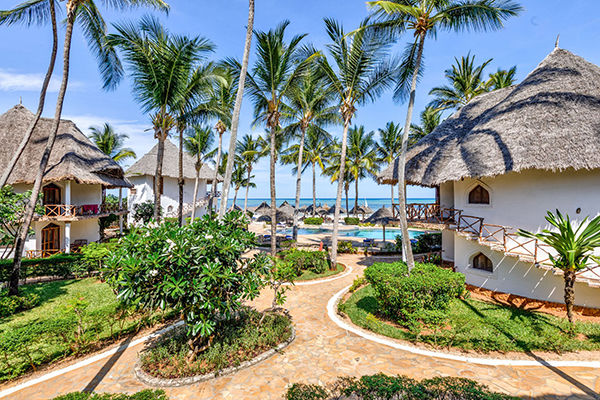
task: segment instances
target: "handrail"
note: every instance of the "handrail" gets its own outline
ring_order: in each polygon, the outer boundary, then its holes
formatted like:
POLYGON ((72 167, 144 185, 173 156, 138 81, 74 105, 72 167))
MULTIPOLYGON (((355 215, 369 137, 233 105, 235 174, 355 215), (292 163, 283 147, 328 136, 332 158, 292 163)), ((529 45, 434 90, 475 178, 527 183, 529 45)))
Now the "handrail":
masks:
POLYGON ((70 217, 93 216, 106 214, 123 212, 127 211, 126 207, 123 205, 114 204, 114 205, 103 203, 105 204, 67 205, 63 204, 43 205, 44 213, 40 216, 53 218, 60 217, 70 217))

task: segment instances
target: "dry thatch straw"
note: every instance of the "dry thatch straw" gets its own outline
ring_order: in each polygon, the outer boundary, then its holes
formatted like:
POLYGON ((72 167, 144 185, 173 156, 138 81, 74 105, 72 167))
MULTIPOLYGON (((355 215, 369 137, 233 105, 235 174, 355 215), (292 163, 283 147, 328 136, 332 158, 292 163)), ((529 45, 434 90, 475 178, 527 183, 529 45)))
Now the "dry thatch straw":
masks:
MULTIPOLYGON (((554 171, 600 169, 600 68, 565 50, 556 48, 520 84, 479 96, 449 118, 410 149, 407 156, 406 179, 408 183, 426 186, 435 186, 448 181, 457 181, 464 178, 488 177, 531 169, 554 171)), ((394 162, 378 176, 378 182, 388 184, 397 183, 398 162, 394 162)))
MULTIPOLYGON (((82 184, 98 184, 108 188, 125 187, 133 187, 125 178, 122 168, 108 156, 99 150, 78 128, 71 120, 61 120, 57 136, 42 182, 46 183, 70 180, 82 184)), ((39 167, 39 163, 47 141, 53 123, 53 119, 41 118, 31 138, 8 180, 8 184, 33 184, 39 167)), ((0 170, 5 169, 34 117, 33 113, 21 105, 17 105, 0 116, 0 170)))
POLYGON ((386 225, 390 223, 390 222, 394 220, 393 214, 391 208, 387 208, 386 206, 383 206, 364 221, 367 223, 386 225))
MULTIPOLYGON (((154 176, 156 171, 158 142, 153 148, 129 168, 126 172, 126 177, 143 176, 154 176)), ((179 148, 168 139, 165 142, 163 165, 162 173, 163 177, 179 178, 179 148)), ((196 178, 195 161, 194 157, 185 152, 183 154, 183 173, 184 179, 188 179, 192 180, 196 178)), ((204 163, 201 168, 199 177, 200 179, 212 181, 214 177, 214 170, 204 163)), ((219 182, 223 181, 220 175, 218 178, 219 182)))
POLYGON ((263 201, 260 205, 255 208, 254 213, 256 213, 258 215, 262 215, 269 214, 271 210, 271 208, 269 204, 267 202, 263 201))

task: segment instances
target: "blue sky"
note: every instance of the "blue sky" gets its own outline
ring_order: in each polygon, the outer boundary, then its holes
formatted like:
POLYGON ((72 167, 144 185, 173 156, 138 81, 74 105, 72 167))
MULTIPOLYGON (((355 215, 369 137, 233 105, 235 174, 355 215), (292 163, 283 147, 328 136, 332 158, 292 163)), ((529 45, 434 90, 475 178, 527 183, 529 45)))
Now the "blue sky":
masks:
MULTIPOLYGON (((436 40, 427 41, 425 53, 426 71, 417 93, 415 118, 430 99, 427 94, 431 88, 444 83, 443 71, 452 64, 454 58, 471 52, 479 62, 493 58, 487 72, 516 65, 518 81, 534 68, 553 48, 556 37, 560 33, 560 46, 600 65, 598 40, 600 31, 600 2, 592 0, 522 0, 521 4, 527 9, 519 17, 511 19, 503 30, 486 33, 441 33, 436 40)), ((143 114, 133 98, 129 81, 124 81, 115 92, 102 91, 96 63, 77 28, 72 52, 70 89, 66 99, 63 116, 74 120, 85 133, 89 126, 109 122, 131 137, 128 144, 141 156, 155 144, 152 134, 146 131, 149 127, 148 116, 143 114)), ((38 92, 49 56, 51 35, 48 27, 1 27, 0 32, 0 108, 0 113, 18 103, 21 96, 24 105, 33 110, 37 104, 38 92)), ((216 44, 215 59, 231 56, 241 58, 247 13, 247 0, 170 0, 172 10, 168 16, 159 16, 172 32, 207 37, 216 44)), ((341 20, 347 29, 353 29, 367 14, 366 2, 358 0, 257 0, 255 29, 266 30, 285 19, 292 21, 287 33, 309 33, 308 40, 321 49, 327 41, 322 18, 331 17, 341 20)), ((376 103, 360 108, 354 121, 372 131, 384 126, 389 121, 404 122, 406 105, 393 103, 390 93, 385 93, 376 103)), ((295 189, 294 180, 288 167, 278 167, 277 172, 277 197, 293 197, 295 189)), ((268 197, 268 162, 265 158, 255 169, 257 188, 250 191, 250 197, 268 197)), ((379 186, 369 178, 360 183, 359 197, 387 197, 389 186, 379 186)), ((260 134, 263 129, 251 127, 252 113, 250 101, 244 100, 239 134, 260 134)), ((116 12, 106 11, 104 15, 108 23, 139 18, 144 12, 116 12)), ((317 188, 319 197, 334 197, 336 187, 326 178, 319 178, 317 188)), ((56 77, 46 104, 45 116, 53 116, 59 76, 56 77)), ((409 197, 429 197, 432 192, 428 189, 409 187, 409 197)), ((302 197, 311 197, 311 179, 308 173, 303 178, 302 197)), ((1 9, 16 5, 17 0, 1 0, 1 9)), ((395 52, 400 50, 408 36, 395 47, 395 52)), ((340 128, 331 128, 332 134, 341 135, 340 128)), ((63 66, 57 65, 56 71, 61 71, 63 66)))

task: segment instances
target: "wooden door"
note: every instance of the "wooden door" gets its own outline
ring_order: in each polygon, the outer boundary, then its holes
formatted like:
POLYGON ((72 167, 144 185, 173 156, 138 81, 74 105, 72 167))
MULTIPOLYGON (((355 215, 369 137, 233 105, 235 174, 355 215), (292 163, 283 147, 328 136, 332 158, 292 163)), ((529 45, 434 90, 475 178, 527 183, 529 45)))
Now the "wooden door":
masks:
POLYGON ((43 205, 52 205, 61 204, 61 193, 60 189, 57 185, 53 184, 49 184, 43 188, 43 205))
POLYGON ((46 257, 56 253, 60 252, 60 227, 54 224, 50 224, 42 229, 42 256, 46 257))

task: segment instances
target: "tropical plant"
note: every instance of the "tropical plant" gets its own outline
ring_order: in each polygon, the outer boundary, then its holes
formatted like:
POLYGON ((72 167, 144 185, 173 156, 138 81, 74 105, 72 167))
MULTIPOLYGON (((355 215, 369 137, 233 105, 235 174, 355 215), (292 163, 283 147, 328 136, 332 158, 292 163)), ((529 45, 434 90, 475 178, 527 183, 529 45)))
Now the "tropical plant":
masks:
POLYGON ((52 27, 52 47, 50 59, 45 77, 40 92, 38 106, 35 116, 24 135, 17 149, 0 177, 0 189, 5 186, 17 162, 24 150, 31 137, 44 109, 47 90, 54 70, 58 48, 58 33, 56 15, 56 0, 47 0, 48 6, 46 13, 43 10, 44 3, 40 2, 40 12, 34 8, 29 6, 28 2, 21 4, 13 9, 4 11, 0 11, 0 25, 4 25, 23 24, 27 26, 43 22, 49 19, 52 27))
MULTIPOLYGON (((266 156, 268 150, 265 144, 266 144, 263 138, 259 136, 258 138, 254 139, 252 135, 246 134, 238 144, 236 151, 246 171, 246 180, 249 184, 252 177, 252 171, 255 165, 262 157, 266 156)), ((248 192, 251 185, 245 185, 246 189, 244 204, 244 214, 247 210, 248 198, 248 192)))
POLYGON ((351 175, 355 184, 355 209, 358 209, 359 187, 359 181, 369 176, 374 176, 379 170, 377 151, 378 147, 374 137, 375 133, 373 132, 366 133, 364 126, 355 126, 349 130, 348 157, 348 171, 351 175))
MULTIPOLYGON (((327 165, 324 171, 325 175, 330 177, 332 182, 339 182, 341 159, 341 144, 338 140, 334 139, 329 146, 328 151, 326 154, 327 161, 327 165)), ((348 216, 350 211, 349 204, 349 193, 350 185, 353 181, 354 177, 350 171, 350 162, 347 157, 344 168, 344 174, 342 180, 343 189, 345 196, 346 211, 348 216)))
POLYGON ((193 205, 191 213, 191 220, 194 220, 196 215, 196 206, 200 176, 200 172, 204 164, 212 159, 212 153, 210 150, 214 140, 212 129, 209 127, 201 125, 194 125, 191 129, 186 132, 186 136, 183 140, 183 146, 186 151, 195 158, 195 168, 196 174, 193 195, 193 205))
POLYGON ((259 254, 249 259, 241 256, 255 244, 255 235, 246 229, 247 219, 239 212, 230 212, 221 221, 208 215, 182 227, 167 222, 154 227, 144 226, 137 228, 121 239, 120 244, 105 262, 106 267, 103 271, 104 278, 117 292, 120 300, 126 304, 150 309, 163 308, 172 308, 181 314, 185 322, 190 348, 188 361, 192 362, 197 354, 210 346, 218 325, 232 318, 241 310, 244 301, 249 301, 257 297, 263 284, 262 277, 269 269, 267 255, 259 254))
POLYGON ((600 263, 600 257, 594 255, 594 251, 600 247, 600 215, 590 220, 586 217, 577 227, 571 220, 568 214, 563 216, 557 209, 555 214, 548 211, 546 219, 557 231, 545 229, 538 233, 534 233, 524 230, 517 231, 523 237, 536 239, 552 248, 557 254, 549 254, 550 260, 555 268, 559 269, 563 272, 564 284, 564 298, 568 319, 572 330, 573 326, 574 285, 577 274, 588 269, 593 261, 596 264, 600 263))
POLYGON ((401 154, 397 161, 399 192, 400 221, 404 245, 407 250, 404 254, 410 272, 414 266, 414 260, 410 244, 406 212, 405 177, 406 153, 408 148, 409 137, 418 79, 423 73, 422 61, 426 37, 436 38, 438 31, 449 31, 460 32, 468 30, 478 31, 502 28, 504 21, 520 12, 522 7, 511 0, 380 0, 368 2, 373 10, 368 28, 391 40, 408 31, 412 31, 414 40, 408 44, 402 57, 401 68, 394 95, 399 101, 408 97, 407 117, 403 131, 403 144, 401 154))
POLYGON ((233 172, 231 182, 234 189, 234 196, 232 205, 232 209, 235 207, 239 190, 243 187, 249 188, 250 187, 255 187, 255 184, 250 181, 253 176, 247 177, 246 175, 246 171, 242 164, 242 160, 236 154, 236 165, 233 172))
POLYGON ((254 115, 257 123, 262 122, 269 131, 270 172, 271 214, 271 253, 275 258, 277 245, 276 238, 276 207, 275 169, 277 154, 277 134, 280 130, 280 120, 286 97, 310 67, 311 61, 317 54, 310 50, 304 51, 300 48, 300 43, 306 35, 305 34, 293 36, 287 44, 285 40, 285 33, 290 21, 284 21, 274 29, 265 32, 259 31, 255 33, 257 42, 257 60, 250 75, 248 73, 248 85, 249 93, 254 103, 254 115))
MULTIPOLYGON (((339 23, 331 19, 325 19, 326 30, 331 42, 326 47, 336 69, 330 64, 327 58, 320 58, 320 67, 328 85, 334 90, 338 98, 339 109, 344 128, 340 148, 340 158, 338 176, 345 177, 348 130, 358 106, 373 101, 386 89, 392 85, 395 67, 388 58, 388 47, 375 35, 370 31, 361 29, 352 35, 348 35, 339 23)), ((337 248, 342 191, 344 182, 340 178, 337 189, 332 239, 332 265, 337 265, 337 248)))
MULTIPOLYGON (((312 171, 312 198, 313 202, 312 213, 314 217, 316 206, 316 171, 318 166, 323 174, 326 168, 327 156, 329 150, 329 146, 331 142, 331 135, 319 127, 313 126, 308 129, 305 141, 303 162, 304 162, 302 173, 310 164, 312 171)), ((286 155, 281 159, 288 160, 292 163, 299 158, 296 154, 299 150, 299 145, 290 146, 286 151, 286 155)), ((295 166, 292 170, 293 174, 297 172, 295 166)))
POLYGON ((497 69, 497 72, 490 74, 487 83, 489 89, 495 90, 511 86, 515 83, 516 66, 514 66, 508 70, 497 69))
MULTIPOLYGON (((71 46, 75 23, 79 22, 89 46, 99 59, 100 69, 105 81, 105 89, 113 86, 110 77, 118 75, 120 70, 120 64, 113 49, 106 45, 105 40, 106 26, 99 9, 92 0, 66 0, 65 4, 66 8, 66 29, 63 50, 63 71, 61 85, 58 93, 54 118, 43 153, 42 153, 31 193, 31 197, 26 210, 21 227, 15 242, 15 252, 13 272, 9 285, 9 295, 18 295, 19 273, 24 246, 35 210, 35 205, 41 189, 42 181, 56 138, 61 118, 63 106, 69 80, 71 46)), ((30 21, 44 22, 52 12, 51 3, 43 0, 30 0, 17 7, 18 12, 3 12, 1 16, 16 19, 24 18, 30 21)), ((107 6, 118 9, 123 9, 138 6, 151 6, 159 9, 168 10, 168 5, 162 0, 116 0, 114 1, 104 1, 107 6)), ((35 123, 31 129, 35 129, 35 123)))
POLYGON ((422 138, 433 131, 441 122, 442 110, 431 106, 427 106, 420 114, 420 124, 411 124, 411 131, 409 137, 409 147, 414 145, 422 138))
MULTIPOLYGON (((158 213, 161 208, 160 204, 163 187, 162 171, 165 142, 172 129, 181 130, 182 123, 181 114, 183 99, 187 98, 191 77, 198 63, 206 52, 212 50, 212 45, 205 39, 198 37, 191 38, 169 33, 153 16, 144 16, 137 25, 125 23, 115 25, 117 33, 110 34, 107 39, 107 47, 118 48, 121 52, 133 80, 133 94, 142 107, 143 112, 150 112, 155 137, 158 141, 157 160, 154 184, 155 220, 159 221, 161 217, 158 213)), ((109 81, 115 86, 122 77, 122 73, 114 73, 109 76, 109 81)))
MULTIPOLYGON (((392 122, 387 122, 385 129, 378 129, 379 137, 379 142, 377 146, 377 152, 380 160, 389 165, 400 155, 402 143, 402 130, 401 126, 392 122)), ((390 185, 391 193, 391 205, 393 208, 394 200, 394 184, 390 185)))
POLYGON ((287 108, 284 112, 283 117, 291 122, 284 130, 300 137, 297 151, 290 152, 296 156, 294 160, 296 167, 293 172, 297 174, 293 226, 293 240, 297 240, 301 189, 301 180, 304 164, 304 154, 306 133, 309 128, 318 129, 331 124, 339 122, 339 116, 335 104, 335 92, 328 87, 317 68, 310 68, 297 85, 293 86, 286 96, 288 100, 287 108))
POLYGON ((463 107, 475 97, 488 91, 488 87, 487 82, 483 79, 485 67, 493 60, 489 59, 482 64, 477 66, 475 64, 475 57, 467 53, 467 57, 455 58, 455 64, 445 71, 445 77, 449 81, 449 85, 432 88, 428 94, 434 96, 434 98, 429 105, 436 109, 459 109, 463 107))
MULTIPOLYGON (((136 222, 140 222, 146 224, 150 222, 153 218, 155 214, 154 209, 155 205, 153 201, 147 199, 147 201, 133 205, 133 220, 136 222)), ((163 210, 160 210, 161 215, 163 210)))
MULTIPOLYGON (((0 259, 4 259, 11 256, 13 251, 16 237, 21 227, 24 215, 32 193, 28 191, 21 193, 16 193, 11 186, 7 185, 0 188, 0 245, 3 249, 0 255, 0 259)), ((43 212, 38 202, 36 210, 39 214, 43 212)))
POLYGON ((112 158, 115 162, 120 163, 129 158, 135 158, 137 157, 134 151, 130 148, 123 147, 126 139, 128 139, 128 135, 115 132, 114 128, 109 123, 105 123, 101 128, 97 127, 90 127, 91 132, 89 136, 99 149, 105 154, 112 158))
MULTIPOLYGON (((235 149, 237 145, 237 134, 239 123, 240 114, 248 68, 253 32, 255 8, 255 0, 249 0, 249 7, 247 29, 245 39, 243 58, 239 71, 238 85, 232 118, 229 151, 230 154, 235 154, 235 149)), ((233 158, 227 161, 224 173, 223 193, 222 193, 218 217, 221 218, 225 215, 229 190, 234 164, 233 158)))

